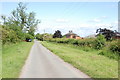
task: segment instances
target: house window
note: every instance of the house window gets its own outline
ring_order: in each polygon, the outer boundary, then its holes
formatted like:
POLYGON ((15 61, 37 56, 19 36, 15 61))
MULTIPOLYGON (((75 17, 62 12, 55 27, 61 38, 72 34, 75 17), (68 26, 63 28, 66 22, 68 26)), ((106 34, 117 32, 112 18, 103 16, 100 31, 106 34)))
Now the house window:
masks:
POLYGON ((70 38, 70 35, 66 35, 67 38, 70 38))
POLYGON ((73 38, 76 38, 76 36, 73 36, 73 38))

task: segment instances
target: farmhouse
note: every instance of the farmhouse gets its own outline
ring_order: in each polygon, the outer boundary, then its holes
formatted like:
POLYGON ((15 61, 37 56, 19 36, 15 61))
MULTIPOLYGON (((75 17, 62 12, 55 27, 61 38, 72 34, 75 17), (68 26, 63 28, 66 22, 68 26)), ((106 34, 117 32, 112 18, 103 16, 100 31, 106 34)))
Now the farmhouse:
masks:
POLYGON ((120 39, 120 33, 119 32, 115 32, 115 36, 112 38, 116 39, 120 39))
POLYGON ((70 38, 79 39, 84 39, 82 38, 76 34, 72 32, 74 31, 71 31, 73 30, 69 31, 69 33, 65 34, 66 38, 70 38))

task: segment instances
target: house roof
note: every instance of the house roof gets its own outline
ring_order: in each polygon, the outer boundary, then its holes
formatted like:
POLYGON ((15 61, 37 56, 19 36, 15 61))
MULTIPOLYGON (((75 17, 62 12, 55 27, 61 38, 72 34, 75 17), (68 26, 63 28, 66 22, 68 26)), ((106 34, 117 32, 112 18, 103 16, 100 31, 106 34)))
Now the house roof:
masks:
POLYGON ((86 38, 96 38, 96 34, 92 34, 85 37, 86 38))
POLYGON ((118 32, 114 33, 117 35, 115 36, 120 36, 120 33, 118 32))
POLYGON ((70 32, 64 35, 72 35, 79 36, 71 31, 73 30, 69 31, 70 32))

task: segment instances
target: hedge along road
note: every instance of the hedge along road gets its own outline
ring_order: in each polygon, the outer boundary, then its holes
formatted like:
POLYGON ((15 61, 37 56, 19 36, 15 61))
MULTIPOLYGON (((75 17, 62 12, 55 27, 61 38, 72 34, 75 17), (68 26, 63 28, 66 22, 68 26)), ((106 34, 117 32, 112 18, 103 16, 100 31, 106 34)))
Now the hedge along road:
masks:
POLYGON ((35 40, 34 43, 34 44, 31 49, 30 54, 28 57, 28 59, 26 61, 25 65, 24 65, 20 75, 19 78, 91 78, 82 72, 78 70, 69 64, 65 62, 57 56, 51 52, 43 46, 39 43, 41 42, 35 40))

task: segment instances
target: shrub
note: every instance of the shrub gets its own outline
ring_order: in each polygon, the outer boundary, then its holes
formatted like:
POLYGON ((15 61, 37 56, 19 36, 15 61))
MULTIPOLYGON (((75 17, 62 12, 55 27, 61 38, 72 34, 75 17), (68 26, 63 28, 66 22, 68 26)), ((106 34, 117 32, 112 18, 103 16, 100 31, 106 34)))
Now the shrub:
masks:
POLYGON ((112 43, 109 47, 110 51, 111 51, 115 54, 118 54, 120 57, 120 43, 116 41, 117 42, 112 43))
POLYGON ((2 44, 9 43, 9 42, 14 43, 15 43, 20 40, 18 38, 16 32, 10 29, 5 27, 6 26, 2 26, 1 28, 0 26, 0 32, 2 32, 2 36, 1 41, 2 39, 2 44))
POLYGON ((98 50, 103 48, 105 45, 106 40, 105 40, 104 36, 100 34, 101 35, 97 36, 97 39, 95 41, 95 46, 94 44, 95 49, 99 49, 98 50))
POLYGON ((37 35, 36 33, 36 37, 35 35, 36 39, 43 41, 43 35, 38 33, 37 35))
POLYGON ((27 33, 25 33, 25 38, 28 39, 33 39, 35 38, 31 35, 27 33))
POLYGON ((72 41, 72 44, 77 45, 78 45, 78 39, 77 41, 76 39, 72 41))
POLYGON ((68 39, 68 43, 73 44, 74 43, 74 39, 68 39))

